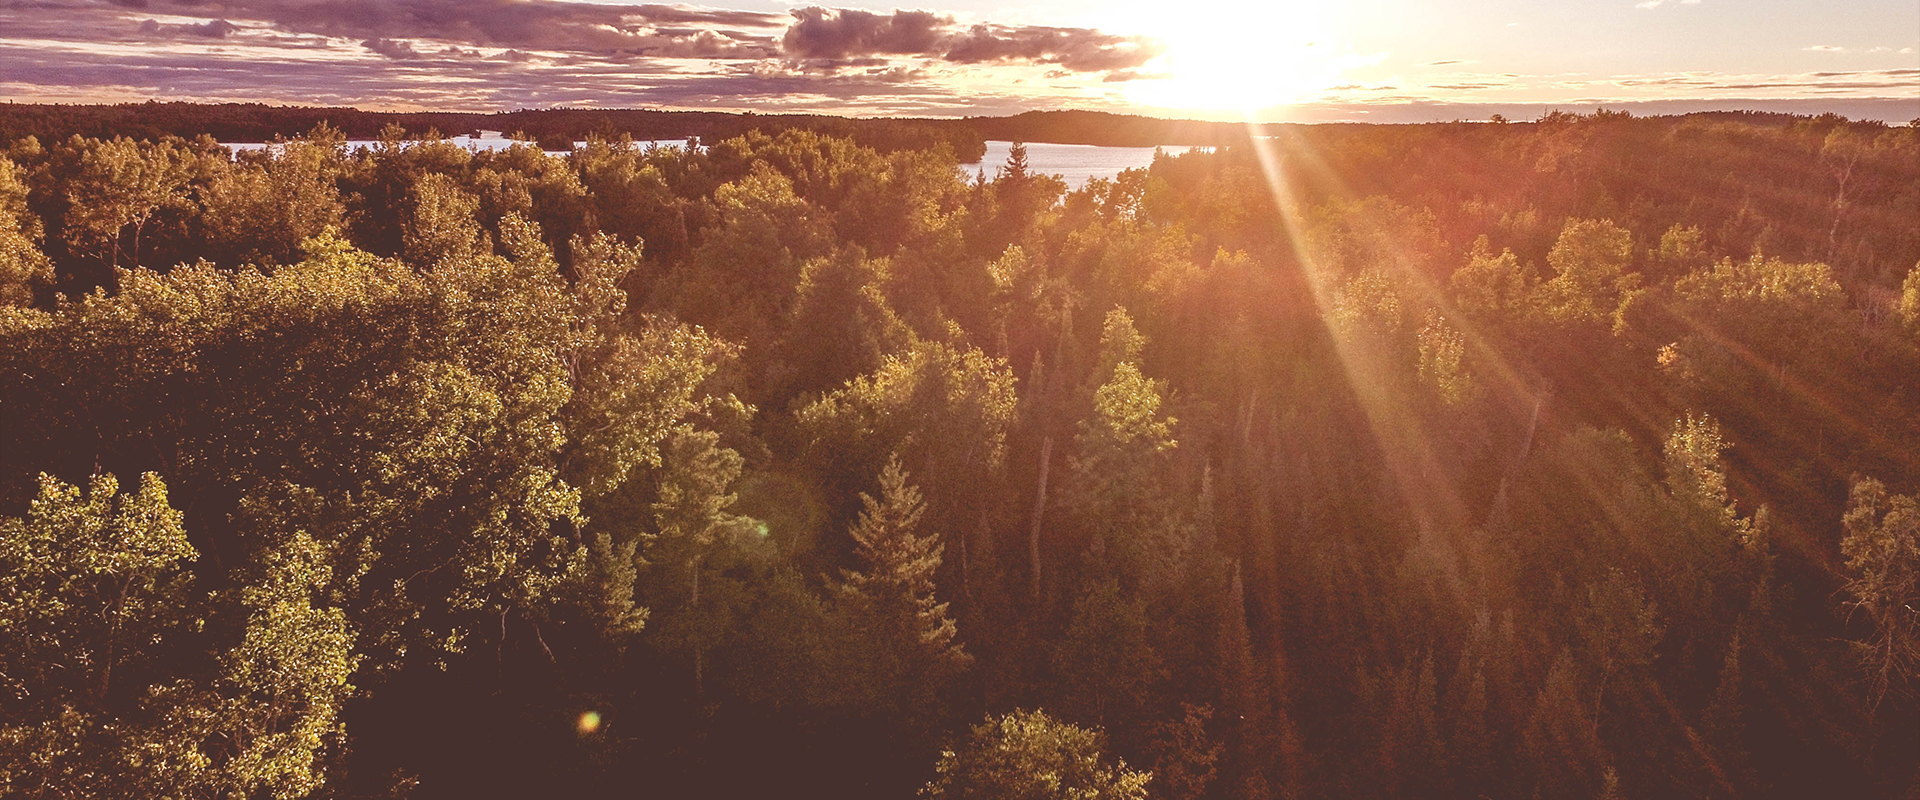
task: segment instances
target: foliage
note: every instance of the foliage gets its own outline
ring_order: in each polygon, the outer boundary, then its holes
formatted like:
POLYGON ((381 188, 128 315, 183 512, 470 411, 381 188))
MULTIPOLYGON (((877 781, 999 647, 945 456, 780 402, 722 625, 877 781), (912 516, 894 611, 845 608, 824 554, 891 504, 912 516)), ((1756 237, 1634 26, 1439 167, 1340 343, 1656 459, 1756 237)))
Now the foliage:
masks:
POLYGON ((949 604, 935 598, 936 576, 943 550, 936 536, 916 534, 924 508, 918 490, 906 483, 907 476, 897 459, 891 459, 879 476, 880 499, 862 493, 863 510, 851 532, 860 569, 845 571, 834 589, 856 642, 854 673, 859 676, 856 696, 865 696, 862 707, 899 709, 921 724, 931 723, 938 697, 971 660, 958 641, 956 624, 949 614, 949 604))
POLYGON ((975 726, 966 742, 957 749, 943 752, 937 768, 939 775, 921 794, 934 800, 949 798, 1005 798, 1009 800, 1113 800, 1145 798, 1151 774, 1130 770, 1123 760, 1114 765, 1105 764, 1103 734, 1060 722, 1039 711, 1015 711, 975 726))
POLYGON ((24 306, 32 304, 35 287, 52 283, 54 276, 51 263, 36 245, 40 232, 39 220, 29 212, 26 206, 26 188, 19 179, 19 169, 10 161, 0 157, 0 306, 24 306))
POLYGON ((340 609, 313 605, 332 585, 324 547, 298 532, 280 549, 267 553, 256 581, 241 586, 233 604, 195 591, 186 564, 198 558, 160 480, 148 474, 135 495, 121 495, 112 476, 97 476, 84 497, 79 489, 45 476, 27 519, 0 519, 0 639, 5 643, 9 725, 0 726, 0 786, 27 797, 89 797, 155 792, 172 796, 308 796, 324 786, 327 764, 342 739, 337 715, 354 688, 347 682, 358 660, 352 653, 353 636, 340 609), (239 621, 221 617, 245 617, 239 643, 219 656, 217 669, 192 673, 195 660, 178 656, 212 644, 206 631, 239 621))
POLYGON ((0 131, 133 125, 8 144, 0 172, 0 794, 31 796, 449 796, 582 794, 902 796, 1064 796, 1143 796, 1145 777, 1106 759, 1154 766, 1154 793, 1177 797, 1896 796, 1913 785, 1916 711, 1910 487, 1920 449, 1914 212, 1920 205, 1920 129, 1777 115, 1550 115, 1533 123, 1283 127, 1268 137, 1079 113, 896 123, 576 111, 441 116, 157 104, 73 111, 71 125, 24 105, 0 110, 0 131), (1222 144, 1068 190, 1029 152, 998 169, 956 164, 982 130, 1114 138, 1183 131, 1222 144), (331 118, 338 125, 237 155, 203 139, 142 139, 197 112, 227 132, 331 118), (421 130, 492 119, 574 149, 474 152, 421 130), (697 147, 645 148, 626 136, 689 134, 697 147), (963 717, 1018 706, 1049 709, 992 718, 968 739, 963 717))
POLYGON ((1873 636, 1857 645, 1872 684, 1876 702, 1892 688, 1904 689, 1920 675, 1920 613, 1914 610, 1920 599, 1920 504, 1912 496, 1890 495, 1879 481, 1863 478, 1853 485, 1841 547, 1850 573, 1846 585, 1851 609, 1866 614, 1874 628, 1873 636))

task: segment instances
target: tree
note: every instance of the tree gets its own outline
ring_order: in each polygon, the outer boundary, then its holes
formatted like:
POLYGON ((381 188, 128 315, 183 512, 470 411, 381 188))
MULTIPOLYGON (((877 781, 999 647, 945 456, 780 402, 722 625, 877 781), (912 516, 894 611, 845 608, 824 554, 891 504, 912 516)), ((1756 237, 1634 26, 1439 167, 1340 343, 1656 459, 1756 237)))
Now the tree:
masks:
POLYGON ((479 206, 478 198, 462 189, 452 178, 436 173, 422 175, 409 191, 407 214, 403 223, 402 255, 407 262, 422 268, 430 267, 445 259, 471 259, 491 250, 491 244, 479 227, 476 217, 479 206))
POLYGON ((1524 318, 1538 301, 1539 277, 1531 265, 1523 267, 1510 249, 1504 249, 1495 257, 1485 235, 1476 238, 1469 255, 1468 263, 1453 274, 1450 280, 1454 302, 1459 309, 1482 320, 1498 320, 1504 318, 1524 318))
POLYGON ((1028 150, 1024 142, 1015 141, 1010 144, 1008 157, 1004 165, 999 168, 996 178, 1017 183, 1029 178, 1028 150))
POLYGON ((869 705, 898 709, 924 725, 937 695, 948 688, 946 684, 971 660, 957 639, 956 623, 948 614, 948 605, 935 597, 935 579, 943 548, 936 536, 916 534, 924 508, 919 491, 909 483, 897 457, 889 460, 879 477, 880 498, 862 493, 863 511, 851 532, 860 569, 844 571, 835 590, 854 632, 869 705))
POLYGON ((213 260, 228 266, 244 264, 290 264, 299 260, 301 242, 343 224, 346 209, 336 184, 345 164, 345 137, 337 130, 322 124, 307 135, 261 150, 241 154, 232 162, 220 162, 198 197, 205 208, 202 218, 213 260))
POLYGON ((6 427, 0 457, 9 473, 100 462, 166 469, 182 492, 211 519, 207 535, 229 563, 244 562, 276 542, 261 531, 303 529, 334 547, 347 611, 371 663, 382 670, 460 650, 482 625, 491 634, 511 610, 538 611, 583 568, 593 532, 579 505, 622 484, 637 464, 658 465, 661 441, 708 402, 701 388, 726 350, 694 330, 664 323, 633 327, 621 318, 611 287, 630 263, 608 242, 580 245, 585 276, 569 287, 531 227, 511 217, 501 228, 511 259, 487 253, 442 256, 422 270, 371 255, 329 235, 308 241, 305 260, 267 273, 202 266, 123 273, 120 294, 92 296, 1 330, 5 404, 31 423, 6 427))
POLYGON ((1907 495, 1890 495, 1882 483, 1869 477, 1855 480, 1843 525, 1842 553, 1847 557, 1848 574, 1845 585, 1850 610, 1866 613, 1874 628, 1873 636, 1855 645, 1871 684, 1876 705, 1890 690, 1903 689, 1920 675, 1920 580, 1920 499, 1907 495))
POLYGON ((1149 748, 1153 753, 1153 773, 1163 788, 1160 793, 1171 800, 1199 800, 1218 773, 1217 763, 1225 752, 1224 746, 1213 740, 1206 728, 1214 713, 1210 706, 1181 703, 1183 717, 1155 723, 1149 748))
POLYGON ((906 350, 914 336, 889 304, 884 290, 891 281, 891 263, 886 259, 870 259, 856 247, 810 261, 802 269, 786 332, 776 348, 779 356, 768 365, 770 396, 765 405, 782 408, 796 395, 826 391, 880 367, 885 356, 906 350))
POLYGON ((981 220, 994 226, 985 233, 988 251, 999 252, 1009 244, 1022 241, 1026 233, 1039 219, 1042 213, 1054 205, 1066 187, 1055 178, 1033 174, 1030 170, 1027 147, 1022 142, 1013 142, 1006 163, 998 170, 989 195, 997 214, 981 220))
POLYGON ((1897 302, 1897 309, 1902 320, 1910 331, 1920 332, 1920 263, 1917 263, 1908 273, 1902 285, 1902 290, 1897 302))
POLYGON ((673 159, 663 154, 652 154, 634 147, 631 141, 610 142, 595 137, 568 158, 578 174, 592 218, 600 230, 629 244, 644 241, 650 253, 667 265, 684 262, 690 247, 689 212, 698 206, 695 202, 676 195, 663 168, 673 159))
MULTIPOLYGON (((613 570, 628 570, 640 566, 639 546, 661 540, 650 555, 670 571, 684 568, 686 589, 678 638, 691 651, 696 689, 704 690, 706 652, 722 639, 724 610, 702 605, 702 587, 707 573, 720 571, 707 559, 727 534, 753 522, 730 512, 737 496, 732 490, 744 463, 737 451, 719 446, 719 433, 682 427, 664 442, 650 506, 654 534, 639 533, 633 526, 607 525, 596 531, 596 550, 611 550, 613 570)), ((649 610, 632 604, 632 573, 615 571, 603 585, 612 592, 613 609, 619 613, 608 621, 626 620, 626 632, 637 633, 649 610)))
POLYGON ((1564 651, 1553 661, 1520 736, 1523 753, 1529 761, 1534 795, 1545 797, 1575 797, 1594 796, 1603 783, 1603 772, 1610 758, 1600 737, 1599 723, 1583 699, 1575 659, 1571 653, 1564 651))
POLYGON ((1163 660, 1153 648, 1150 640, 1151 626, 1144 599, 1125 595, 1115 580, 1102 580, 1093 585, 1074 603, 1071 621, 1050 658, 1058 682, 1056 695, 1073 718, 1094 721, 1104 726, 1129 729, 1143 721, 1155 687, 1167 677, 1163 660))
POLYGON ((1612 314, 1624 294, 1637 284, 1636 278, 1626 272, 1632 260, 1632 234, 1609 220, 1577 220, 1569 219, 1548 256, 1549 263, 1556 271, 1554 277, 1544 285, 1549 305, 1549 313, 1556 319, 1568 321, 1593 321, 1606 319, 1612 314))
MULTIPOLYGON (((198 555, 183 531, 180 513, 168 506, 166 485, 155 475, 144 476, 138 493, 120 496, 115 478, 97 475, 86 492, 42 473, 39 492, 26 519, 0 519, 0 596, 8 680, 19 682, 14 697, 100 709, 115 695, 115 670, 151 657, 151 644, 182 625, 190 599, 191 574, 184 567, 198 555)), ((40 710, 45 717, 60 716, 57 708, 40 710)))
POLYGON ((828 476, 837 497, 854 498, 863 475, 877 474, 893 454, 928 487, 928 525, 961 544, 958 555, 963 571, 967 561, 964 534, 977 526, 1005 465, 1006 441, 1017 407, 1015 380, 1004 359, 989 357, 979 349, 920 339, 905 352, 886 356, 876 371, 859 377, 794 413, 799 430, 807 438, 809 457, 829 460, 841 467, 828 476))
POLYGON ((1179 534, 1180 523, 1169 504, 1168 463, 1177 441, 1172 433, 1178 420, 1160 413, 1165 384, 1144 376, 1137 362, 1144 343, 1124 309, 1113 309, 1106 318, 1100 362, 1093 376, 1102 382, 1093 391, 1093 413, 1080 421, 1066 489, 1066 504, 1114 553, 1116 564, 1129 581, 1163 582, 1175 574, 1191 543, 1179 534))
POLYGON ((232 797, 265 790, 275 799, 304 797, 323 788, 328 755, 346 737, 340 711, 355 689, 349 681, 362 659, 353 649, 355 637, 342 609, 321 604, 333 587, 330 548, 297 530, 279 547, 264 553, 255 581, 240 589, 240 605, 248 615, 241 643, 223 656, 221 677, 213 684, 216 698, 206 702, 214 711, 207 720, 213 760, 221 765, 220 792, 232 797))
POLYGON ((1014 711, 973 727, 969 738, 957 748, 943 752, 936 767, 938 775, 920 794, 929 800, 1144 800, 1152 774, 1129 769, 1123 760, 1111 766, 1104 761, 1104 734, 1056 721, 1042 711, 1014 711))
POLYGON ((788 313, 806 261, 830 253, 833 238, 826 214, 797 195, 792 181, 765 162, 755 162, 748 175, 714 189, 712 200, 716 223, 703 232, 703 240, 681 267, 667 274, 658 300, 681 319, 703 326, 758 353, 775 339, 776 325, 788 313))
POLYGON ((75 139, 80 150, 78 171, 65 190, 68 206, 63 232, 69 246, 109 267, 141 265, 147 227, 160 213, 181 207, 189 202, 189 182, 193 179, 194 155, 177 140, 154 143, 118 138, 108 141, 75 139))
POLYGON ((1675 223, 1661 237, 1658 248, 1649 253, 1651 263, 1659 267, 1665 275, 1677 275, 1684 274, 1706 267, 1710 261, 1700 228, 1675 223))
POLYGON ((143 702, 144 680, 162 644, 185 635, 196 602, 186 564, 198 556, 182 529, 180 514, 168 505, 165 485, 154 475, 145 476, 137 493, 121 496, 112 476, 96 476, 87 492, 42 474, 39 493, 25 518, 0 518, 0 677, 6 684, 0 699, 0 789, 29 797, 110 796, 161 783, 169 770, 184 768, 177 742, 165 741, 153 761, 134 760, 140 739, 163 738, 143 702))
POLYGON ((0 307, 31 305, 36 288, 50 284, 55 280, 52 263, 36 245, 41 234, 40 220, 31 213, 26 204, 27 188, 21 181, 18 168, 9 160, 0 155, 0 307))
MULTIPOLYGON (((470 185, 479 196, 482 224, 493 230, 509 215, 516 215, 538 225, 550 247, 562 253, 573 238, 591 236, 594 219, 590 197, 577 172, 562 158, 548 155, 536 146, 517 144, 506 149, 486 151, 476 154, 470 185)), ((629 237, 625 241, 639 243, 643 237, 629 237)), ((657 243, 651 239, 644 239, 650 247, 657 243)))
POLYGON ((0 679, 8 684, 0 699, 0 790, 26 797, 184 796, 301 798, 324 784, 327 760, 344 734, 337 716, 354 687, 347 681, 359 663, 342 609, 314 605, 333 588, 327 548, 299 531, 265 554, 230 601, 195 591, 188 565, 198 558, 159 478, 147 474, 135 494, 121 495, 112 476, 95 476, 87 493, 45 475, 27 519, 0 519, 0 679), (237 623, 241 616, 239 643, 225 648, 214 633, 237 623), (214 670, 189 654, 200 648, 223 651, 214 670))

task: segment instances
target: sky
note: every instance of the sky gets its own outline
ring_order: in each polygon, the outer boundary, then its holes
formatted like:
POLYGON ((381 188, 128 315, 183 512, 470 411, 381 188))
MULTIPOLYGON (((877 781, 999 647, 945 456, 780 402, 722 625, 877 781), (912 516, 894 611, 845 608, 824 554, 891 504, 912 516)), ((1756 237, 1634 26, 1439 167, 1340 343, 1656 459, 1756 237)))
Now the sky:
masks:
POLYGON ((367 109, 488 111, 559 107, 663 108, 879 116, 973 116, 1068 108, 1216 120, 1405 122, 1538 116, 1549 110, 1619 109, 1645 114, 1728 108, 1828 113, 1900 124, 1920 117, 1920 0, 1041 0, 939 0, 936 6, 807 5, 771 0, 724 0, 721 6, 518 0, 0 0, 0 99, 18 102, 127 102, 147 99, 355 106, 367 109))

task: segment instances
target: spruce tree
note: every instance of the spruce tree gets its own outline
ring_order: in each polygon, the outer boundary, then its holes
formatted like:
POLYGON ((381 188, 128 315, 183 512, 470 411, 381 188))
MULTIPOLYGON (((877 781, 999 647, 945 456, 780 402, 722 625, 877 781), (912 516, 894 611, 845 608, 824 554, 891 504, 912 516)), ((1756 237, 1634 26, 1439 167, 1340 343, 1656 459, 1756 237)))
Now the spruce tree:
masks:
POLYGON ((971 660, 957 639, 957 626, 948 613, 948 604, 935 598, 935 578, 944 549, 935 536, 916 533, 925 507, 919 490, 908 483, 908 474, 894 456, 880 473, 880 498, 862 493, 863 512, 850 532, 861 568, 845 571, 837 589, 855 639, 856 671, 865 679, 855 692, 875 707, 900 709, 912 718, 921 718, 931 710, 932 698, 946 678, 971 660))

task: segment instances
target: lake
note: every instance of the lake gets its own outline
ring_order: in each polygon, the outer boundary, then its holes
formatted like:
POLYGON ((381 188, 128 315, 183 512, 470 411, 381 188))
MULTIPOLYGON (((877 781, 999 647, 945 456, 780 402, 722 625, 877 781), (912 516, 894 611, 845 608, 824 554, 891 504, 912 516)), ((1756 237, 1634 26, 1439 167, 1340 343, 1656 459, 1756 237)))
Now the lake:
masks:
MULTIPOLYGON (((1157 148, 1172 154, 1212 148, 1183 146, 1151 147, 1117 147, 1069 144, 1027 143, 1029 169, 1032 173, 1061 176, 1070 190, 1080 188, 1093 178, 1112 179, 1125 170, 1150 166, 1157 148)), ((1009 157, 1012 142, 987 141, 985 155, 979 163, 960 165, 969 179, 983 171, 990 180, 1009 157)), ((447 141, 474 151, 503 149, 522 143, 495 132, 484 132, 478 137, 465 135, 449 137, 447 141)), ((654 140, 635 142, 642 146, 680 147, 685 145, 684 140, 654 140)), ((238 150, 263 149, 269 145, 253 143, 234 143, 226 146, 238 150)), ((374 146, 377 142, 369 140, 353 140, 346 143, 349 150, 374 146)), ((551 155, 564 156, 564 152, 549 151, 551 155)))
MULTIPOLYGON (((1156 149, 1162 149, 1171 155, 1195 150, 1210 151, 1208 147, 1167 146, 1162 148, 1148 147, 1117 147, 1071 144, 1027 143, 1029 171, 1036 174, 1058 175, 1063 178, 1069 189, 1078 189, 1094 178, 1113 179, 1123 170, 1150 167, 1156 149)), ((1002 141, 987 141, 985 155, 979 163, 961 165, 970 177, 982 169, 990 180, 1006 162, 1013 143, 1002 141)))

